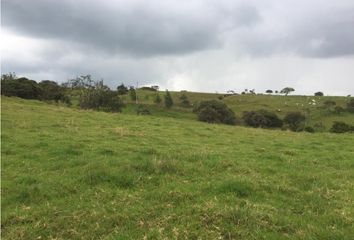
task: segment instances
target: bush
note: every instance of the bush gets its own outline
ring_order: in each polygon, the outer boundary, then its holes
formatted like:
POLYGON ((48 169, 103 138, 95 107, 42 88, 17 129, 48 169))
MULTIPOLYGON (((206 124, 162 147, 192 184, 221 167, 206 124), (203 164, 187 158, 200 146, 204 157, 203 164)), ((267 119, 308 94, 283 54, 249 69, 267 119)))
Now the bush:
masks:
POLYGON ((264 110, 260 110, 256 111, 247 111, 243 113, 243 119, 246 124, 246 125, 254 127, 269 128, 273 128, 282 127, 283 123, 283 121, 274 113, 264 110))
POLYGON ((332 100, 326 100, 323 104, 325 108, 330 108, 335 106, 336 104, 336 102, 332 100))
POLYGON ((130 97, 132 101, 136 101, 136 96, 137 98, 136 92, 133 86, 130 86, 129 91, 130 97))
POLYGON ((354 132, 354 126, 352 126, 343 122, 337 121, 336 120, 333 124, 331 129, 330 130, 331 132, 336 133, 337 133, 354 132))
POLYGON ((316 96, 324 96, 323 92, 319 92, 321 91, 317 92, 313 95, 316 96))
POLYGON ((354 113, 354 98, 351 98, 347 104, 347 111, 351 113, 354 113))
POLYGON ((118 96, 119 95, 123 95, 127 94, 129 90, 128 89, 123 83, 117 87, 118 96))
POLYGON ((336 106, 334 109, 334 111, 336 114, 340 114, 344 112, 346 110, 344 108, 340 106, 336 106))
POLYGON ((158 90, 158 86, 146 87, 147 86, 139 88, 142 90, 152 91, 156 92, 158 90))
POLYGON ((197 113, 199 122, 200 121, 202 121, 210 123, 221 123, 233 125, 236 121, 236 118, 234 113, 231 109, 226 106, 226 104, 220 101, 214 100, 210 100, 208 101, 203 101, 198 104, 197 105, 193 110, 193 112, 197 113))
POLYGON ((39 86, 36 81, 27 79, 26 77, 17 78, 5 75, 3 75, 1 79, 1 94, 7 96, 11 97, 12 96, 18 97, 26 99, 38 99, 39 101, 41 94, 41 89, 39 86))
POLYGON ((151 113, 149 109, 143 105, 139 105, 137 109, 137 114, 140 115, 150 115, 151 113))
POLYGON ((292 131, 302 131, 304 128, 304 126, 306 118, 301 112, 290 112, 288 113, 287 113, 283 121, 292 131))
POLYGON ((79 99, 79 104, 81 108, 86 109, 91 109, 104 111, 109 112, 120 112, 124 105, 123 101, 119 97, 117 92, 110 90, 107 86, 103 84, 103 81, 95 82, 93 86, 88 88, 81 89, 79 99))
POLYGON ((304 129, 304 131, 311 133, 314 133, 315 131, 315 129, 314 128, 310 126, 306 126, 304 129))
POLYGON ((159 104, 163 101, 162 100, 159 94, 157 93, 155 97, 154 102, 155 104, 159 104))
POLYGON ((171 108, 173 105, 173 100, 168 90, 166 90, 166 95, 164 97, 165 103, 165 107, 167 108, 171 108))
POLYGON ((189 100, 187 96, 183 93, 180 97, 179 100, 180 98, 180 105, 183 107, 190 107, 191 105, 189 100))
POLYGON ((64 89, 55 82, 53 81, 48 80, 44 80, 39 83, 39 87, 41 88, 41 92, 40 96, 41 100, 54 100, 55 102, 62 101, 64 102, 68 100, 65 98, 64 89))

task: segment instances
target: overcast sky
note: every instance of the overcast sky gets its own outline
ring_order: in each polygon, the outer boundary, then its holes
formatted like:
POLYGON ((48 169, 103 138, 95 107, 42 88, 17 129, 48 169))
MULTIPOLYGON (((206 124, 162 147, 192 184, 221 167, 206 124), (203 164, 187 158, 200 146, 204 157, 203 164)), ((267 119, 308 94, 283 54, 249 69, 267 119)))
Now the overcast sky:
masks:
POLYGON ((1 13, 1 73, 16 72, 18 76, 26 76, 37 81, 47 79, 63 82, 78 75, 90 74, 96 79, 103 79, 109 86, 114 87, 123 82, 127 85, 159 85, 162 89, 213 92, 224 92, 230 89, 240 92, 246 88, 262 92, 268 89, 278 90, 287 86, 295 88, 297 94, 312 94, 316 91, 322 91, 327 95, 343 95, 354 94, 354 0, 327 1, 323 0, 213 0, 128 0, 122 1, 94 0, 2 0, 1 13))

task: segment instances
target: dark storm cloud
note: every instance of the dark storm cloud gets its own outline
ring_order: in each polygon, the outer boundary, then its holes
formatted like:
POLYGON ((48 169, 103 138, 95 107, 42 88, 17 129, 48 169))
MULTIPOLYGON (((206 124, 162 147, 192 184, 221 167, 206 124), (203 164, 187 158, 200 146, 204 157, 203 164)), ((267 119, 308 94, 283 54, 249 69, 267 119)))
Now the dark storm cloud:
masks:
POLYGON ((148 56, 189 54, 201 50, 222 48, 225 41, 242 48, 244 52, 256 56, 267 55, 288 52, 310 57, 316 57, 323 58, 354 54, 354 33, 352 29, 354 25, 354 6, 334 8, 321 1, 313 1, 309 4, 296 1, 269 1, 267 5, 256 1, 181 1, 104 1, 34 0, 30 1, 16 0, 3 0, 3 26, 19 33, 41 38, 58 39, 76 42, 87 45, 95 50, 110 54, 122 54, 134 56, 148 56))
POLYGON ((83 43, 89 45, 97 50, 101 50, 112 53, 121 52, 133 55, 144 55, 148 56, 170 54, 183 54, 218 47, 223 43, 219 38, 219 33, 226 27, 250 24, 259 18, 258 14, 252 6, 243 5, 229 9, 216 8, 199 3, 191 4, 187 2, 174 6, 177 2, 171 0, 171 6, 160 4, 156 1, 146 2, 121 2, 107 1, 103 5, 101 1, 62 1, 39 0, 31 1, 3 0, 3 26, 19 33, 42 38, 61 39, 83 43), (218 22, 222 17, 224 21, 218 22))
POLYGON ((256 56, 266 56, 286 53, 295 54, 305 57, 322 58, 329 58, 354 55, 354 33, 353 29, 354 23, 354 4, 349 1, 339 1, 338 5, 319 1, 311 1, 311 5, 300 1, 287 1, 285 0, 264 10, 261 14, 265 20, 259 24, 254 28, 249 28, 233 31, 232 36, 240 41, 236 41, 244 52, 256 56), (341 6, 340 2, 348 2, 341 6))
POLYGON ((306 86, 311 83, 312 88, 319 86, 327 86, 322 89, 315 89, 342 94, 353 94, 354 86, 352 82, 354 58, 354 0, 325 1, 321 0, 270 0, 266 1, 250 0, 99 0, 2 0, 2 36, 1 40, 2 56, 2 72, 14 72, 37 80, 48 79, 62 81, 83 74, 92 74, 96 79, 103 78, 112 88, 123 82, 128 85, 142 84, 155 84, 172 89, 185 89, 205 91, 223 91, 236 88, 277 89, 287 86, 294 86, 301 92, 314 91, 306 86))

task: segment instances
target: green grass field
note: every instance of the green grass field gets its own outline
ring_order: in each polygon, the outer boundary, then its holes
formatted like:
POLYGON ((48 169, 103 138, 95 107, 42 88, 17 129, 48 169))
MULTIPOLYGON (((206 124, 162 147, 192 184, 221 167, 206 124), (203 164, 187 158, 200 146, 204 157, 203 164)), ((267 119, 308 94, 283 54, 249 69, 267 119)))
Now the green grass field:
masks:
MULTIPOLYGON (((334 121, 342 121, 352 125, 354 125, 354 118, 353 114, 345 112, 340 114, 336 114, 323 107, 323 103, 328 100, 336 101, 336 105, 345 108, 349 98, 347 97, 335 97, 293 96, 271 95, 250 95, 234 95, 222 98, 222 101, 236 113, 236 117, 241 120, 243 111, 248 111, 264 109, 275 113, 283 118, 287 112, 295 111, 299 111, 306 115, 307 119, 307 125, 313 127, 318 132, 324 132, 329 131, 334 121), (313 100, 315 101, 315 105, 313 105, 313 100)), ((139 102, 146 105, 153 113, 153 115, 162 116, 170 116, 176 118, 196 119, 195 114, 193 114, 191 108, 184 108, 179 106, 179 98, 183 93, 187 96, 191 103, 197 103, 198 101, 216 99, 224 94, 187 92, 171 92, 175 105, 172 110, 166 111, 163 107, 162 103, 159 108, 153 103, 156 93, 149 91, 138 90, 139 102)), ((124 101, 130 103, 124 112, 129 113, 135 113, 135 104, 130 100, 129 95, 123 96, 124 101)), ((165 92, 159 92, 159 95, 163 98, 165 92)))
MULTIPOLYGON (((308 133, 297 133, 286 131, 256 129, 237 126, 215 125, 198 122, 190 111, 177 108, 167 111, 154 110, 155 114, 148 116, 137 116, 130 106, 119 114, 80 110, 33 101, 2 97, 1 128, 2 215, 1 219, 2 239, 332 239, 354 239, 354 134, 308 133)), ((233 96, 223 99, 238 113, 244 109, 260 107, 283 110, 285 97, 259 96, 233 96)), ((332 115, 324 119, 319 109, 314 107, 314 121, 324 121, 327 127, 332 115)), ((190 95, 190 100, 216 98, 215 94, 190 95)), ((294 108, 294 104, 307 98, 286 97, 287 104, 294 108)), ((353 116, 344 114, 337 117, 353 124, 353 116)), ((337 98, 337 104, 345 104, 346 98, 337 98)), ((151 96, 144 101, 152 101, 151 96)))

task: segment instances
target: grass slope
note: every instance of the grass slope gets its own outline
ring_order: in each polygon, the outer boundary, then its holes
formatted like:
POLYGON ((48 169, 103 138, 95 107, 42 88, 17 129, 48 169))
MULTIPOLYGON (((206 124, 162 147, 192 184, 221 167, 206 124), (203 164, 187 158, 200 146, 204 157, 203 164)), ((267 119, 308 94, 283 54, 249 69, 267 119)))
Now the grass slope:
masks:
POLYGON ((354 217, 354 136, 349 134, 338 135, 327 133, 310 134, 205 124, 194 120, 154 116, 139 116, 128 114, 113 114, 89 111, 83 111, 32 101, 2 97, 2 162, 2 239, 354 239, 354 217))
MULTIPOLYGON (((287 112, 295 111, 299 111, 305 114, 307 118, 307 125, 315 128, 317 132, 320 131, 328 131, 331 127, 334 121, 342 121, 352 125, 354 125, 354 115, 350 113, 346 113, 336 114, 323 107, 323 103, 327 100, 331 100, 336 102, 336 105, 346 108, 346 105, 350 98, 346 97, 332 97, 326 96, 322 97, 306 96, 292 96, 270 95, 250 95, 231 95, 222 99, 236 114, 239 120, 242 116, 243 111, 247 111, 265 109, 275 113, 282 117, 284 117, 287 112), (313 100, 315 101, 315 105, 313 105, 313 100)), ((191 103, 195 103, 199 101, 206 100, 217 99, 224 94, 208 93, 184 92, 171 92, 175 105, 171 110, 167 111, 166 109, 158 108, 153 102, 156 94, 155 92, 138 90, 139 102, 145 104, 152 109, 153 115, 162 116, 168 115, 177 118, 181 118, 196 119, 195 114, 192 114, 190 108, 183 108, 178 106, 180 101, 179 98, 183 93, 187 96, 191 103)), ((135 105, 129 105, 124 111, 127 112, 135 112, 135 105)), ((124 101, 132 103, 128 94, 123 97, 124 101)), ((163 98, 165 92, 159 92, 160 96, 163 98)))

